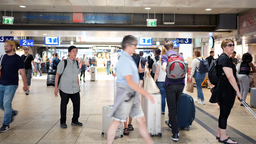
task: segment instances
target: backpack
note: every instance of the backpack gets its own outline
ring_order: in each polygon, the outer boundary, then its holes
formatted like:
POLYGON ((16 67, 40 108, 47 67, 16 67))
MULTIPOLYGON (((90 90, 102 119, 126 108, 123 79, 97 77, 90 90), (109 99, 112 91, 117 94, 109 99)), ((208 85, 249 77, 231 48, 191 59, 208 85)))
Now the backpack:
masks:
MULTIPOLYGON (((217 75, 217 69, 218 59, 213 59, 210 65, 210 67, 208 73, 208 77, 211 83, 211 84, 216 85, 217 85, 218 82, 221 77, 217 75)), ((221 74, 224 75, 224 73, 221 74)))
POLYGON ((155 58, 152 59, 154 62, 152 66, 152 72, 155 73, 156 71, 157 66, 157 62, 155 58))
POLYGON ((184 79, 186 75, 187 71, 187 67, 184 61, 180 55, 176 54, 172 54, 172 55, 169 54, 165 54, 169 57, 168 58, 166 69, 166 75, 169 79, 174 80, 184 79))
POLYGON ((201 60, 198 58, 197 58, 200 62, 199 68, 197 68, 200 74, 201 73, 206 73, 210 70, 209 69, 208 61, 202 58, 202 60, 201 60))
POLYGON ((53 69, 57 69, 57 65, 58 65, 60 61, 57 57, 53 62, 53 69))
MULTIPOLYGON (((60 74, 58 82, 58 86, 59 86, 60 80, 63 73, 67 65, 67 59, 64 59, 64 68, 62 74, 60 74)), ((79 67, 79 65, 77 60, 76 59, 77 67, 78 69, 79 67)))

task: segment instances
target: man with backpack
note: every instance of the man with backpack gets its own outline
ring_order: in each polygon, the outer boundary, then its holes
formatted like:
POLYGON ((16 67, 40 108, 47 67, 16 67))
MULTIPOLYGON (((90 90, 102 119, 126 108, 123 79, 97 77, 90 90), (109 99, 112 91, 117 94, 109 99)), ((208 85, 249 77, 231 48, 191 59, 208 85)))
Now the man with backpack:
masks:
POLYGON ((170 138, 174 141, 179 141, 179 131, 177 117, 178 102, 180 95, 181 95, 184 88, 185 82, 186 69, 183 56, 182 55, 178 55, 174 50, 173 52, 173 42, 169 40, 167 40, 164 45, 165 50, 167 54, 162 56, 162 70, 167 72, 167 75, 165 80, 166 92, 166 96, 169 114, 169 120, 165 120, 166 125, 171 129, 173 134, 170 138), (175 66, 173 70, 171 70, 170 66, 168 66, 173 63, 175 66))
POLYGON ((139 56, 140 54, 139 68, 139 76, 140 80, 139 85, 141 87, 143 87, 144 75, 145 70, 148 65, 148 63, 147 59, 143 57, 143 51, 140 51, 139 56))
POLYGON ((72 120, 71 125, 80 126, 84 125, 78 121, 78 120, 80 113, 80 93, 79 79, 78 75, 80 72, 79 65, 77 61, 76 62, 77 48, 74 46, 70 46, 68 49, 69 57, 66 59, 60 62, 57 67, 57 71, 55 79, 55 92, 54 92, 56 97, 58 96, 58 92, 60 93, 61 101, 61 107, 60 105, 61 112, 60 127, 63 128, 67 128, 66 121, 66 116, 67 106, 69 99, 70 98, 73 104, 73 116, 72 120))
POLYGON ((148 64, 148 68, 151 69, 151 75, 154 80, 154 76, 156 71, 157 62, 159 61, 160 57, 161 50, 160 49, 156 49, 155 52, 155 57, 149 60, 148 64))
POLYGON ((58 59, 58 54, 57 53, 53 54, 56 56, 52 59, 52 69, 55 70, 56 70, 58 65, 60 61, 59 57, 58 59))

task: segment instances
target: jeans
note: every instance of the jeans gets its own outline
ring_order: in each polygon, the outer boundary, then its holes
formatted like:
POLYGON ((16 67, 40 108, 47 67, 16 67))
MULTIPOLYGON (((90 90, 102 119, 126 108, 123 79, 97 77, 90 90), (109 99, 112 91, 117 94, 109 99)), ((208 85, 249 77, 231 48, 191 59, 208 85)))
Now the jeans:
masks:
POLYGON ((25 71, 25 72, 27 80, 27 85, 30 86, 31 85, 31 81, 32 69, 28 69, 26 70, 25 71))
POLYGON ((200 73, 196 71, 195 72, 194 76, 196 83, 198 98, 199 99, 201 99, 201 101, 204 101, 204 96, 202 90, 202 85, 201 85, 205 78, 205 73, 200 73))
POLYGON ((39 71, 40 76, 42 76, 42 74, 40 70, 40 64, 38 63, 36 63, 36 69, 38 73, 39 71))
POLYGON ((169 113, 169 123, 171 124, 172 128, 172 133, 175 134, 179 133, 178 123, 177 118, 178 102, 179 98, 182 93, 184 88, 184 84, 183 83, 179 83, 177 84, 170 84, 167 86, 166 87, 166 96, 167 102, 169 113))
POLYGON ((14 112, 12 108, 12 101, 15 93, 18 87, 18 85, 1 85, 0 83, 0 107, 4 112, 4 119, 3 124, 5 125, 9 125, 11 121, 12 116, 14 112))
POLYGON ((79 92, 74 94, 67 94, 63 92, 60 89, 59 93, 60 91, 61 103, 60 108, 61 116, 60 123, 63 124, 61 123, 66 123, 66 117, 67 109, 67 105, 69 101, 69 97, 70 98, 73 104, 73 115, 72 122, 78 122, 78 119, 80 115, 80 94, 79 92))
POLYGON ((162 100, 162 112, 165 112, 166 101, 165 98, 166 100, 165 86, 164 82, 157 82, 157 85, 160 91, 162 100))

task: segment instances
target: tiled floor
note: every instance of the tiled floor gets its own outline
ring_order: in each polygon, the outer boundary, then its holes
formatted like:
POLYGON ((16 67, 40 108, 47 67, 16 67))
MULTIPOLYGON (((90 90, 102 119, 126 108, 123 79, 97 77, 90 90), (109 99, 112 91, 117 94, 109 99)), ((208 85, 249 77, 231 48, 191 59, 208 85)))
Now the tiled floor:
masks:
MULTIPOLYGON (((13 101, 13 109, 20 111, 15 120, 11 125, 11 130, 5 133, 0 133, 0 143, 3 144, 10 143, 25 144, 62 143, 72 144, 76 143, 95 144, 102 144, 106 143, 106 136, 101 136, 102 128, 102 106, 113 104, 114 86, 113 77, 100 74, 98 79, 103 79, 96 82, 89 82, 89 76, 87 76, 87 83, 81 83, 81 110, 79 119, 84 125, 80 127, 70 125, 72 116, 72 102, 68 104, 67 120, 68 128, 66 129, 61 129, 59 124, 60 112, 60 97, 55 97, 53 93, 54 89, 53 87, 46 87, 46 83, 45 76, 38 78, 34 78, 33 77, 30 96, 26 96, 22 90, 22 81, 17 91, 13 101)), ((214 136, 217 130, 217 120, 219 113, 219 109, 217 104, 212 104, 208 102, 210 95, 209 89, 203 89, 206 101, 206 105, 200 105, 196 104, 196 119, 193 123, 190 131, 184 130, 180 130, 180 140, 176 143, 203 144, 209 143, 210 144, 218 143, 214 136)), ((234 139, 243 144, 256 143, 256 119, 252 117, 250 113, 243 107, 239 106, 239 102, 237 100, 228 121, 228 134, 234 139)), ((136 121, 134 124, 135 130, 123 138, 118 138, 113 143, 132 144, 144 143, 137 130, 136 121)), ((164 125, 164 119, 168 117, 166 113, 166 117, 162 117, 162 137, 153 137, 154 142, 160 144, 174 143, 170 138, 171 133, 168 128, 164 125)), ((3 121, 3 111, 0 111, 0 120, 3 121)), ((192 93, 192 97, 196 98, 196 93, 192 93)), ((247 101, 249 104, 250 97, 248 95, 247 101)), ((252 110, 256 113, 256 108, 252 110)))

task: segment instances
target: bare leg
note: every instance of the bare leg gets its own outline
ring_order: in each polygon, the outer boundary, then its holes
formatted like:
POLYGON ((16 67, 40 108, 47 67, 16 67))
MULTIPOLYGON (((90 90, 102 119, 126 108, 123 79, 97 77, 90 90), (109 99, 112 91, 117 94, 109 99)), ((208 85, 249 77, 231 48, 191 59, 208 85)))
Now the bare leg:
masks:
POLYGON ((133 117, 129 116, 129 124, 133 123, 132 122, 132 118, 133 117))
POLYGON ((118 128, 121 123, 120 121, 113 120, 108 130, 107 135, 107 144, 112 144, 114 140, 116 133, 116 132, 118 128))
POLYGON ((154 143, 151 137, 148 132, 146 125, 146 121, 145 117, 140 117, 136 119, 138 125, 138 129, 140 134, 144 140, 146 144, 152 144, 154 143))
POLYGON ((126 120, 126 122, 124 122, 124 128, 128 128, 127 121, 128 117, 126 120))
MULTIPOLYGON (((227 134, 226 133, 226 129, 220 129, 219 127, 219 132, 218 136, 220 136, 220 140, 222 141, 228 138, 227 134)), ((237 142, 235 142, 229 139, 227 142, 230 143, 237 144, 237 142)))

